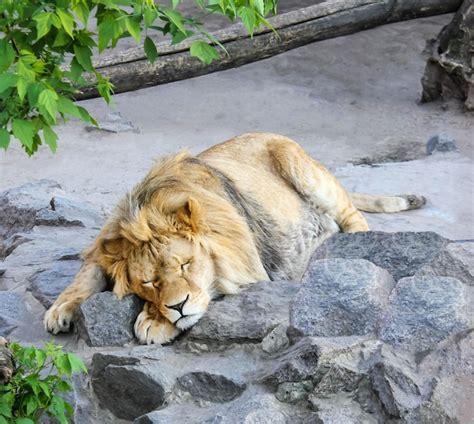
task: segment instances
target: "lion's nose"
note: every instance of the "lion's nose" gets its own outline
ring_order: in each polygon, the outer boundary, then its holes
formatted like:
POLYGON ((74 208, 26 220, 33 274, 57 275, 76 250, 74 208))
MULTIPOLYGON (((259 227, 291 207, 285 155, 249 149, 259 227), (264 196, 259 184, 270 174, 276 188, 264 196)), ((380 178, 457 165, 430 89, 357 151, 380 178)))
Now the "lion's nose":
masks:
POLYGON ((172 305, 166 305, 167 308, 178 311, 183 317, 184 315, 182 309, 189 298, 189 294, 188 294, 185 299, 185 300, 179 303, 172 305))

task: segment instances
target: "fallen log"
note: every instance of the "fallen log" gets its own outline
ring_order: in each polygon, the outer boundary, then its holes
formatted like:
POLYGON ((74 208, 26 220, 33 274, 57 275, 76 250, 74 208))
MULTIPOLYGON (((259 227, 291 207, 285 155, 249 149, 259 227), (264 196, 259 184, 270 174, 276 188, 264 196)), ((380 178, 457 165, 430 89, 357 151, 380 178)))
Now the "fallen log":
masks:
POLYGON ((13 362, 12 355, 11 351, 7 348, 7 341, 4 337, 0 337, 0 385, 4 385, 9 383, 13 374, 14 368, 13 362))
MULTIPOLYGON (((111 80, 117 93, 153 86, 243 65, 255 61, 260 60, 309 43, 352 33, 395 21, 456 11, 463 0, 329 0, 325 2, 283 14, 269 19, 277 33, 265 28, 258 31, 251 38, 246 32, 242 24, 236 24, 212 34, 225 47, 228 54, 221 52, 221 59, 209 65, 205 65, 197 59, 190 56, 188 50, 195 37, 173 46, 166 42, 157 43, 157 47, 160 55, 154 64, 149 63, 142 48, 134 48, 94 61, 96 69, 111 80)), ((83 90, 75 97, 79 100, 98 96, 97 89, 90 87, 83 90)))
POLYGON ((445 100, 454 98, 463 102, 466 110, 474 110, 474 26, 474 5, 471 0, 464 0, 463 4, 450 23, 442 29, 436 39, 432 40, 430 53, 422 80, 423 91, 421 102, 428 102, 441 98, 445 100))

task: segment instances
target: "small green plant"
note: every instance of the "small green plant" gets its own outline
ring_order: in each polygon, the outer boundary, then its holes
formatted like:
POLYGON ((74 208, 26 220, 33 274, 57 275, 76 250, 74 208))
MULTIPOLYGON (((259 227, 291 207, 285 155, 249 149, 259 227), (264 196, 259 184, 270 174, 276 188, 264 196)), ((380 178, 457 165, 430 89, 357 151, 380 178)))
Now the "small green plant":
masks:
POLYGON ((69 423, 68 418, 73 412, 71 405, 66 402, 62 396, 66 393, 72 391, 72 383, 71 378, 74 373, 87 372, 85 365, 75 354, 64 352, 62 347, 48 342, 43 349, 32 347, 24 347, 12 342, 9 346, 12 353, 15 366, 14 375, 9 383, 0 387, 0 424, 34 424, 45 414, 55 419, 60 423, 69 423))
MULTIPOLYGON (((183 16, 177 9, 182 0, 172 0, 169 6, 158 4, 150 0, 0 0, 0 148, 7 149, 12 136, 19 140, 26 153, 31 156, 43 142, 54 152, 57 147, 57 135, 53 129, 59 118, 75 117, 93 124, 97 124, 88 112, 74 103, 75 94, 84 86, 94 86, 108 104, 113 93, 113 84, 94 68, 93 51, 97 48, 99 53, 108 48, 114 48, 121 38, 132 37, 138 43, 142 43, 148 60, 154 63, 159 53, 151 36, 154 31, 171 36, 171 43, 177 43, 193 35, 202 35, 190 46, 190 54, 208 64, 221 57, 215 47, 220 45, 195 18, 183 16)), ((232 20, 240 19, 250 34, 262 24, 271 27, 264 17, 271 13, 276 13, 277 0, 195 0, 196 4, 210 13, 221 14, 232 20)))

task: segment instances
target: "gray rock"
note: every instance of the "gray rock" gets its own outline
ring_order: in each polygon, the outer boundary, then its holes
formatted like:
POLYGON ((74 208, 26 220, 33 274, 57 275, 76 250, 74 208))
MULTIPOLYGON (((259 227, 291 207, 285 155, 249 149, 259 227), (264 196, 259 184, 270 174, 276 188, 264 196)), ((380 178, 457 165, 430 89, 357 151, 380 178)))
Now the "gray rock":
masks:
POLYGON ((295 383, 283 383, 279 385, 277 390, 276 397, 279 401, 286 403, 293 404, 303 401, 307 400, 308 397, 313 388, 314 388, 312 383, 309 379, 308 381, 304 381, 295 383))
POLYGON ((404 417, 411 411, 419 407, 423 400, 422 395, 423 380, 416 374, 416 366, 414 358, 402 355, 400 352, 396 352, 387 346, 383 346, 381 350, 379 362, 370 370, 370 377, 372 385, 385 409, 390 416, 397 417, 404 417))
POLYGON ((136 424, 149 424, 153 423, 168 424, 175 424, 178 420, 183 423, 228 424, 244 423, 253 424, 278 424, 301 423, 311 413, 303 408, 296 408, 290 405, 278 401, 273 394, 264 392, 259 388, 254 386, 245 391, 241 397, 235 400, 225 404, 213 404, 203 407, 193 404, 175 404, 137 418, 134 422, 136 424))
MULTIPOLYGON (((309 337, 301 339, 285 351, 281 353, 272 360, 270 368, 258 381, 274 387, 286 382, 299 382, 310 379, 317 384, 334 363, 335 358, 340 357, 341 363, 358 363, 363 360, 367 360, 371 354, 366 353, 377 348, 372 344, 376 343, 365 337, 350 337, 322 338, 309 337), (357 358, 352 358, 353 354, 357 358)), ((363 367, 362 363, 359 367, 363 367)))
POLYGON ((281 324, 276 327, 263 339, 261 344, 262 350, 270 354, 276 353, 280 351, 289 346, 289 340, 287 334, 287 325, 281 324))
POLYGON ((435 135, 430 138, 427 142, 426 147, 426 154, 431 155, 436 152, 443 152, 456 151, 458 150, 455 139, 445 134, 438 134, 440 135, 435 135))
POLYGON ((425 396, 427 400, 411 413, 407 422, 414 424, 418 422, 426 422, 467 423, 472 422, 472 400, 474 396, 474 350, 474 330, 471 329, 454 335, 437 345, 435 349, 423 358, 419 366, 418 371, 423 378, 431 383, 428 387, 430 391, 429 396, 425 396), (435 417, 429 422, 428 417, 435 417), (434 419, 439 416, 443 419, 434 419))
POLYGON ((0 193, 0 236, 6 238, 16 233, 29 231, 36 225, 59 226, 86 226, 90 227, 99 226, 103 220, 93 209, 82 202, 66 194, 62 189, 60 185, 53 181, 43 179, 20 186, 0 193))
POLYGON ((1 336, 6 338, 15 328, 24 326, 31 322, 33 318, 25 306, 24 300, 21 294, 13 292, 0 291, 0 336, 1 336))
POLYGON ((120 366, 110 364, 106 366, 100 374, 96 374, 92 383, 94 391, 101 405, 111 411, 116 417, 128 420, 132 420, 157 408, 163 405, 165 398, 165 390, 160 381, 152 376, 142 368, 128 365, 120 366))
POLYGON ((350 394, 340 393, 327 396, 320 396, 310 395, 309 400, 313 408, 316 412, 316 416, 313 417, 314 423, 321 424, 377 424, 381 422, 379 416, 365 412, 357 402, 353 400, 350 394))
POLYGON ((465 242, 463 243, 451 243, 428 264, 424 265, 421 269, 416 272, 415 276, 444 276, 456 278, 462 282, 471 286, 474 286, 474 242, 465 242))
POLYGON ((48 309, 59 295, 72 281, 74 277, 81 267, 81 261, 73 261, 70 260, 54 262, 48 269, 37 272, 29 279, 30 283, 30 287, 28 289, 33 295, 44 307, 48 309))
POLYGON ((373 232, 361 232, 359 233, 339 233, 334 235, 318 248, 313 256, 312 260, 333 258, 356 259, 365 259, 390 272, 396 280, 408 276, 412 276, 424 265, 428 263, 445 248, 449 241, 434 232, 401 232, 395 233, 373 232))
POLYGON ((285 281, 258 282, 246 290, 236 295, 229 295, 220 300, 212 302, 204 317, 193 327, 187 335, 186 340, 213 342, 224 344, 244 342, 259 343, 279 324, 288 322, 288 313, 290 300, 295 294, 299 287, 297 283, 285 281))
POLYGON ((303 278, 303 283, 297 294, 291 303, 290 312, 290 325, 291 333, 298 335, 311 336, 340 336, 363 335, 375 332, 377 323, 388 302, 388 297, 395 283, 390 274, 386 271, 365 260, 328 259, 311 261, 303 278))
POLYGON ((418 352, 423 351, 454 333, 470 328, 472 324, 472 289, 452 277, 409 277, 399 281, 390 298, 390 304, 381 321, 379 332, 380 339, 396 347, 418 352))
POLYGON ((89 346, 120 346, 135 340, 133 330, 134 323, 143 306, 143 302, 137 296, 129 296, 120 300, 111 292, 97 293, 80 305, 75 317, 75 328, 80 337, 84 339, 89 346))
POLYGON ((178 378, 178 384, 181 389, 189 393, 193 398, 212 402, 221 403, 228 402, 236 398, 242 394, 246 387, 246 385, 232 380, 221 375, 212 374, 205 372, 193 372, 184 375, 178 378))

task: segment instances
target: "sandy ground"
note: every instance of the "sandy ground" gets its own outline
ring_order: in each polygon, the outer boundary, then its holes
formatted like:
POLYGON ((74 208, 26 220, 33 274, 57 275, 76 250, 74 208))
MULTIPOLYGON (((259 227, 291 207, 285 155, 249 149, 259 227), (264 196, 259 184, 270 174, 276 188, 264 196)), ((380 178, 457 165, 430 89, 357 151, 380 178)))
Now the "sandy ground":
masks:
MULTIPOLYGON (((425 58, 422 54, 427 39, 435 36, 450 19, 451 14, 393 24, 347 36, 316 43, 255 63, 239 68, 116 96, 113 110, 119 111, 125 121, 131 121, 140 131, 115 134, 98 131, 87 131, 83 122, 70 122, 59 128, 60 139, 58 152, 53 156, 45 147, 34 158, 27 158, 15 142, 8 152, 0 152, 0 190, 40 178, 55 179, 68 191, 76 193, 100 207, 108 208, 143 176, 157 156, 186 148, 196 152, 240 133, 266 131, 284 134, 298 141, 314 156, 334 170, 348 188, 360 191, 389 193, 416 192, 428 197, 428 205, 424 210, 394 215, 369 216, 372 228, 390 230, 432 230, 454 239, 474 239, 472 220, 474 213, 473 128, 474 116, 464 114, 454 105, 418 104, 425 58), (429 137, 440 132, 456 138, 460 152, 424 157, 423 148, 429 137), (390 163, 379 166, 353 166, 361 158, 384 160, 417 159, 401 163, 390 163)), ((100 119, 104 119, 111 110, 99 99, 81 102, 100 119)))

